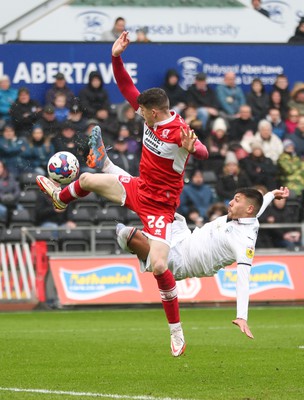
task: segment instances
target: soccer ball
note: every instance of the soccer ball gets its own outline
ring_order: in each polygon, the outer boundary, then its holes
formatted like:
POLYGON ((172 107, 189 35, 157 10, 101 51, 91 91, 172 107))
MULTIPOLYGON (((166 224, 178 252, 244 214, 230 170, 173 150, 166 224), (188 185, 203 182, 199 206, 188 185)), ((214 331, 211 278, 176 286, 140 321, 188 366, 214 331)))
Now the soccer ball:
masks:
POLYGON ((48 174, 51 179, 61 184, 68 184, 74 180, 78 176, 79 172, 79 161, 71 152, 62 151, 54 154, 49 160, 47 167, 48 174))

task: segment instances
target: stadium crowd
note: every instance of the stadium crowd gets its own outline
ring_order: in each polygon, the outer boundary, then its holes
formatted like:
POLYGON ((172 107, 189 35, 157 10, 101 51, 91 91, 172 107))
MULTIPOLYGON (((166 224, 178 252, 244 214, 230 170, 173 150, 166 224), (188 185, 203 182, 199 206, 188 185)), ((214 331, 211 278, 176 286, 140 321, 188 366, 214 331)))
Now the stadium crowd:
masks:
MULTIPOLYGON (((212 87, 208 85, 208 75, 199 72, 193 83, 186 91, 179 84, 179 73, 172 68, 165 73, 162 87, 169 97, 171 108, 180 113, 209 151, 209 159, 205 161, 191 159, 185 175, 185 185, 181 198, 181 203, 178 211, 186 217, 189 223, 200 225, 226 212, 227 203, 237 188, 248 186, 258 187, 264 193, 282 185, 288 186, 292 194, 292 211, 288 201, 283 206, 275 204, 268 209, 261 222, 299 222, 303 220, 302 212, 304 181, 304 83, 298 83, 291 89, 286 75, 278 75, 271 90, 267 92, 260 78, 253 79, 249 91, 245 93, 237 83, 234 72, 226 72, 222 84, 212 87)), ((69 151, 79 158, 81 172, 89 170, 85 162, 89 150, 88 139, 91 129, 96 125, 100 125, 106 146, 112 146, 109 155, 113 162, 133 175, 138 175, 138 168, 141 151, 143 122, 128 103, 112 105, 101 75, 97 70, 90 73, 88 84, 83 87, 77 95, 69 88, 62 73, 57 73, 54 84, 46 91, 44 104, 40 104, 31 94, 28 87, 12 88, 9 76, 3 75, 0 80, 0 221, 9 226, 12 211, 21 208, 22 176, 28 173, 45 175, 48 160, 56 151, 69 151)), ((300 232, 286 229, 267 232, 267 239, 258 241, 258 247, 268 247, 281 246, 291 248, 300 242, 300 232)), ((48 221, 41 221, 41 213, 36 213, 37 226, 48 221)))

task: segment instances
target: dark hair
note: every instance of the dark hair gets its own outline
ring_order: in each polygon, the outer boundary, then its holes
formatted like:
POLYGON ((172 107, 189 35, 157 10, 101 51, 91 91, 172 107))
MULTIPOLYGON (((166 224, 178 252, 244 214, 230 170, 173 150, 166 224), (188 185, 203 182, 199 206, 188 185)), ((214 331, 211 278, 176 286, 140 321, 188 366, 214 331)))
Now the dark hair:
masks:
POLYGON ((256 211, 256 215, 258 213, 263 203, 263 195, 257 189, 251 188, 240 188, 235 191, 235 194, 242 194, 247 198, 252 201, 256 211))
POLYGON ((163 89, 159 88, 152 88, 144 91, 138 96, 137 100, 138 104, 143 106, 149 109, 156 108, 164 110, 168 110, 169 108, 169 101, 168 97, 166 93, 163 89))

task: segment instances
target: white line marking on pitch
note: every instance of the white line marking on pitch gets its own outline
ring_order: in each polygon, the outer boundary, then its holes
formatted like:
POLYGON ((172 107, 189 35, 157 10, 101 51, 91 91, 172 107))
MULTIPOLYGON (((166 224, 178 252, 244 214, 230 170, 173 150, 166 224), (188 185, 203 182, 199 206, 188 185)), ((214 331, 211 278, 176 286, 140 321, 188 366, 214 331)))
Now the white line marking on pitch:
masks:
POLYGON ((58 390, 36 389, 13 388, 0 387, 0 391, 15 392, 21 392, 45 394, 65 395, 76 396, 94 397, 107 398, 125 400, 123 399, 140 400, 189 400, 191 399, 173 398, 168 397, 164 398, 142 395, 134 396, 122 395, 112 394, 92 393, 88 392, 84 392, 62 391, 58 390))

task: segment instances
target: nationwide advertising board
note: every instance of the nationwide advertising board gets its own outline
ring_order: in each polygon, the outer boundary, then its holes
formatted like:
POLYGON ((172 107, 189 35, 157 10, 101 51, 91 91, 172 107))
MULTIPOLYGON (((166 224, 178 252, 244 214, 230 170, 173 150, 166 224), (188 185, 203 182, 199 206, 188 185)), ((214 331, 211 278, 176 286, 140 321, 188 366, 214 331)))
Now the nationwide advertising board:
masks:
MULTIPOLYGON (((139 272, 137 259, 133 257, 118 257, 116 258, 84 258, 50 259, 50 266, 60 303, 64 305, 123 304, 144 304, 159 303, 160 299, 155 280, 152 274, 139 272)), ((292 255, 256 256, 250 275, 250 300, 257 302, 296 301, 304 301, 304 255, 292 255)), ((185 303, 210 303, 233 302, 236 298, 236 285, 237 277, 235 265, 221 270, 214 277, 186 279, 177 283, 180 302, 185 303)))
MULTIPOLYGON (((304 46, 277 45, 213 44, 138 44, 132 43, 123 56, 125 66, 140 91, 152 87, 161 86, 164 82, 164 78, 167 70, 173 68, 179 72, 181 85, 185 90, 192 84, 197 73, 202 72, 206 73, 208 83, 214 87, 221 82, 226 71, 235 71, 237 78, 237 84, 241 85, 244 91, 248 91, 253 78, 259 76, 265 84, 267 90, 270 90, 278 74, 284 73, 288 76, 291 90, 295 83, 304 80, 304 46)), ((105 88, 108 92, 112 103, 120 103, 124 100, 118 89, 113 76, 111 61, 111 44, 83 43, 12 43, 0 46, 0 76, 7 73, 11 78, 13 87, 25 86, 29 88, 33 98, 44 104, 46 91, 53 84, 55 75, 59 71, 65 75, 67 83, 77 96, 81 88, 88 83, 89 72, 98 70, 102 75, 105 88)))

